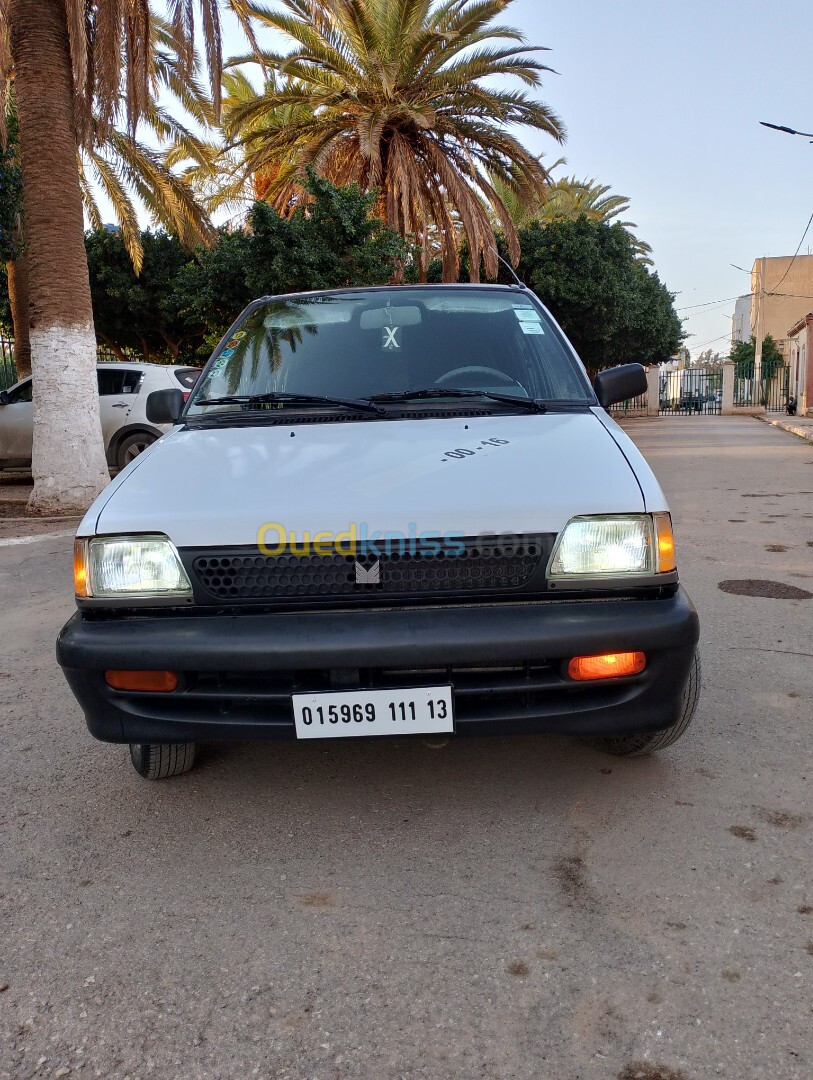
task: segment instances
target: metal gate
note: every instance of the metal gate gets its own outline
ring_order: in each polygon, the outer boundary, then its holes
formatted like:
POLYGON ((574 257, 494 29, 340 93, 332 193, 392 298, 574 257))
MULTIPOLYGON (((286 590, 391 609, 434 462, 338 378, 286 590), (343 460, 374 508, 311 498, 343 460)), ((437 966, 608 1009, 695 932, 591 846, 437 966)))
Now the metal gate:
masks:
POLYGON ((17 381, 17 372, 13 357, 13 342, 8 339, 4 335, 0 335, 0 390, 6 389, 17 381))
POLYGON ((734 406, 764 407, 768 412, 785 412, 790 392, 790 367, 786 365, 777 365, 773 370, 763 375, 759 380, 755 380, 751 374, 735 374, 734 387, 734 406))
POLYGON ((722 410, 722 373, 687 368, 662 372, 659 379, 659 415, 720 415, 722 410))

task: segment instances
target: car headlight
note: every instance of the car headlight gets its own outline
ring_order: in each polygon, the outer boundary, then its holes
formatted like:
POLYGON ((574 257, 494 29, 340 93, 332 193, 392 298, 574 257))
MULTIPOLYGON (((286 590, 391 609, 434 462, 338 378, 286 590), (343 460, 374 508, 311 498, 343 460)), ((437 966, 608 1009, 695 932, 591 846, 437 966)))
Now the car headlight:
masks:
POLYGON ((168 538, 160 536, 133 537, 121 536, 77 540, 75 544, 74 573, 77 596, 95 598, 181 597, 192 597, 191 584, 175 547, 168 538))
POLYGON ((579 517, 571 520, 560 535, 551 559, 548 576, 554 578, 581 577, 610 577, 630 575, 651 575, 675 570, 674 544, 669 513, 579 517))

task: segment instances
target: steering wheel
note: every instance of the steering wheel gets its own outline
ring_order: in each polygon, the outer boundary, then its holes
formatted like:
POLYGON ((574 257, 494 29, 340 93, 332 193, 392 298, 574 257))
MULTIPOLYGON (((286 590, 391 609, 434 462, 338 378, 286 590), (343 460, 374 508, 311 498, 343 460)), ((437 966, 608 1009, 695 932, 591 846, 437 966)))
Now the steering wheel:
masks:
POLYGON ((482 384, 512 387, 522 385, 504 372, 494 368, 483 366, 464 366, 449 371, 435 381, 435 387, 452 386, 461 389, 478 389, 482 384))

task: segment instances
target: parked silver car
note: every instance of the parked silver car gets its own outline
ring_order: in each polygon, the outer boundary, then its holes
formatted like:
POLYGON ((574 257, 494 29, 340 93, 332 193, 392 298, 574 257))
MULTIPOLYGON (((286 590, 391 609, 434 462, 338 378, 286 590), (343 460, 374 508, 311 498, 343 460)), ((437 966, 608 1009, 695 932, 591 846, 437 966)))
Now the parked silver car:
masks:
MULTIPOLYGON (((110 362, 97 365, 100 412, 108 463, 121 469, 169 429, 171 425, 154 425, 147 420, 145 408, 148 395, 156 390, 181 389, 186 395, 193 388, 200 374, 198 368, 176 367, 147 363, 128 363, 110 362)), ((29 376, 0 393, 0 468, 29 466, 31 462, 33 422, 32 381, 29 376)))

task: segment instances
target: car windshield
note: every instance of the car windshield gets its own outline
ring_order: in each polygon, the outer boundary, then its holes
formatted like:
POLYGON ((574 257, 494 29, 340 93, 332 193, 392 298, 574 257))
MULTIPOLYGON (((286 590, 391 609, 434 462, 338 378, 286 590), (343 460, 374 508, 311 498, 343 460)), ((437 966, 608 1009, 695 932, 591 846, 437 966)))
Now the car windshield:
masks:
POLYGON ((270 299, 251 308, 221 348, 192 393, 186 416, 191 417, 280 408, 340 408, 336 403, 303 400, 307 397, 341 399, 345 403, 372 399, 400 401, 431 396, 433 405, 469 406, 479 393, 493 408, 511 408, 510 398, 587 405, 594 401, 587 378, 560 335, 530 294, 508 289, 395 287, 386 289, 270 299))

